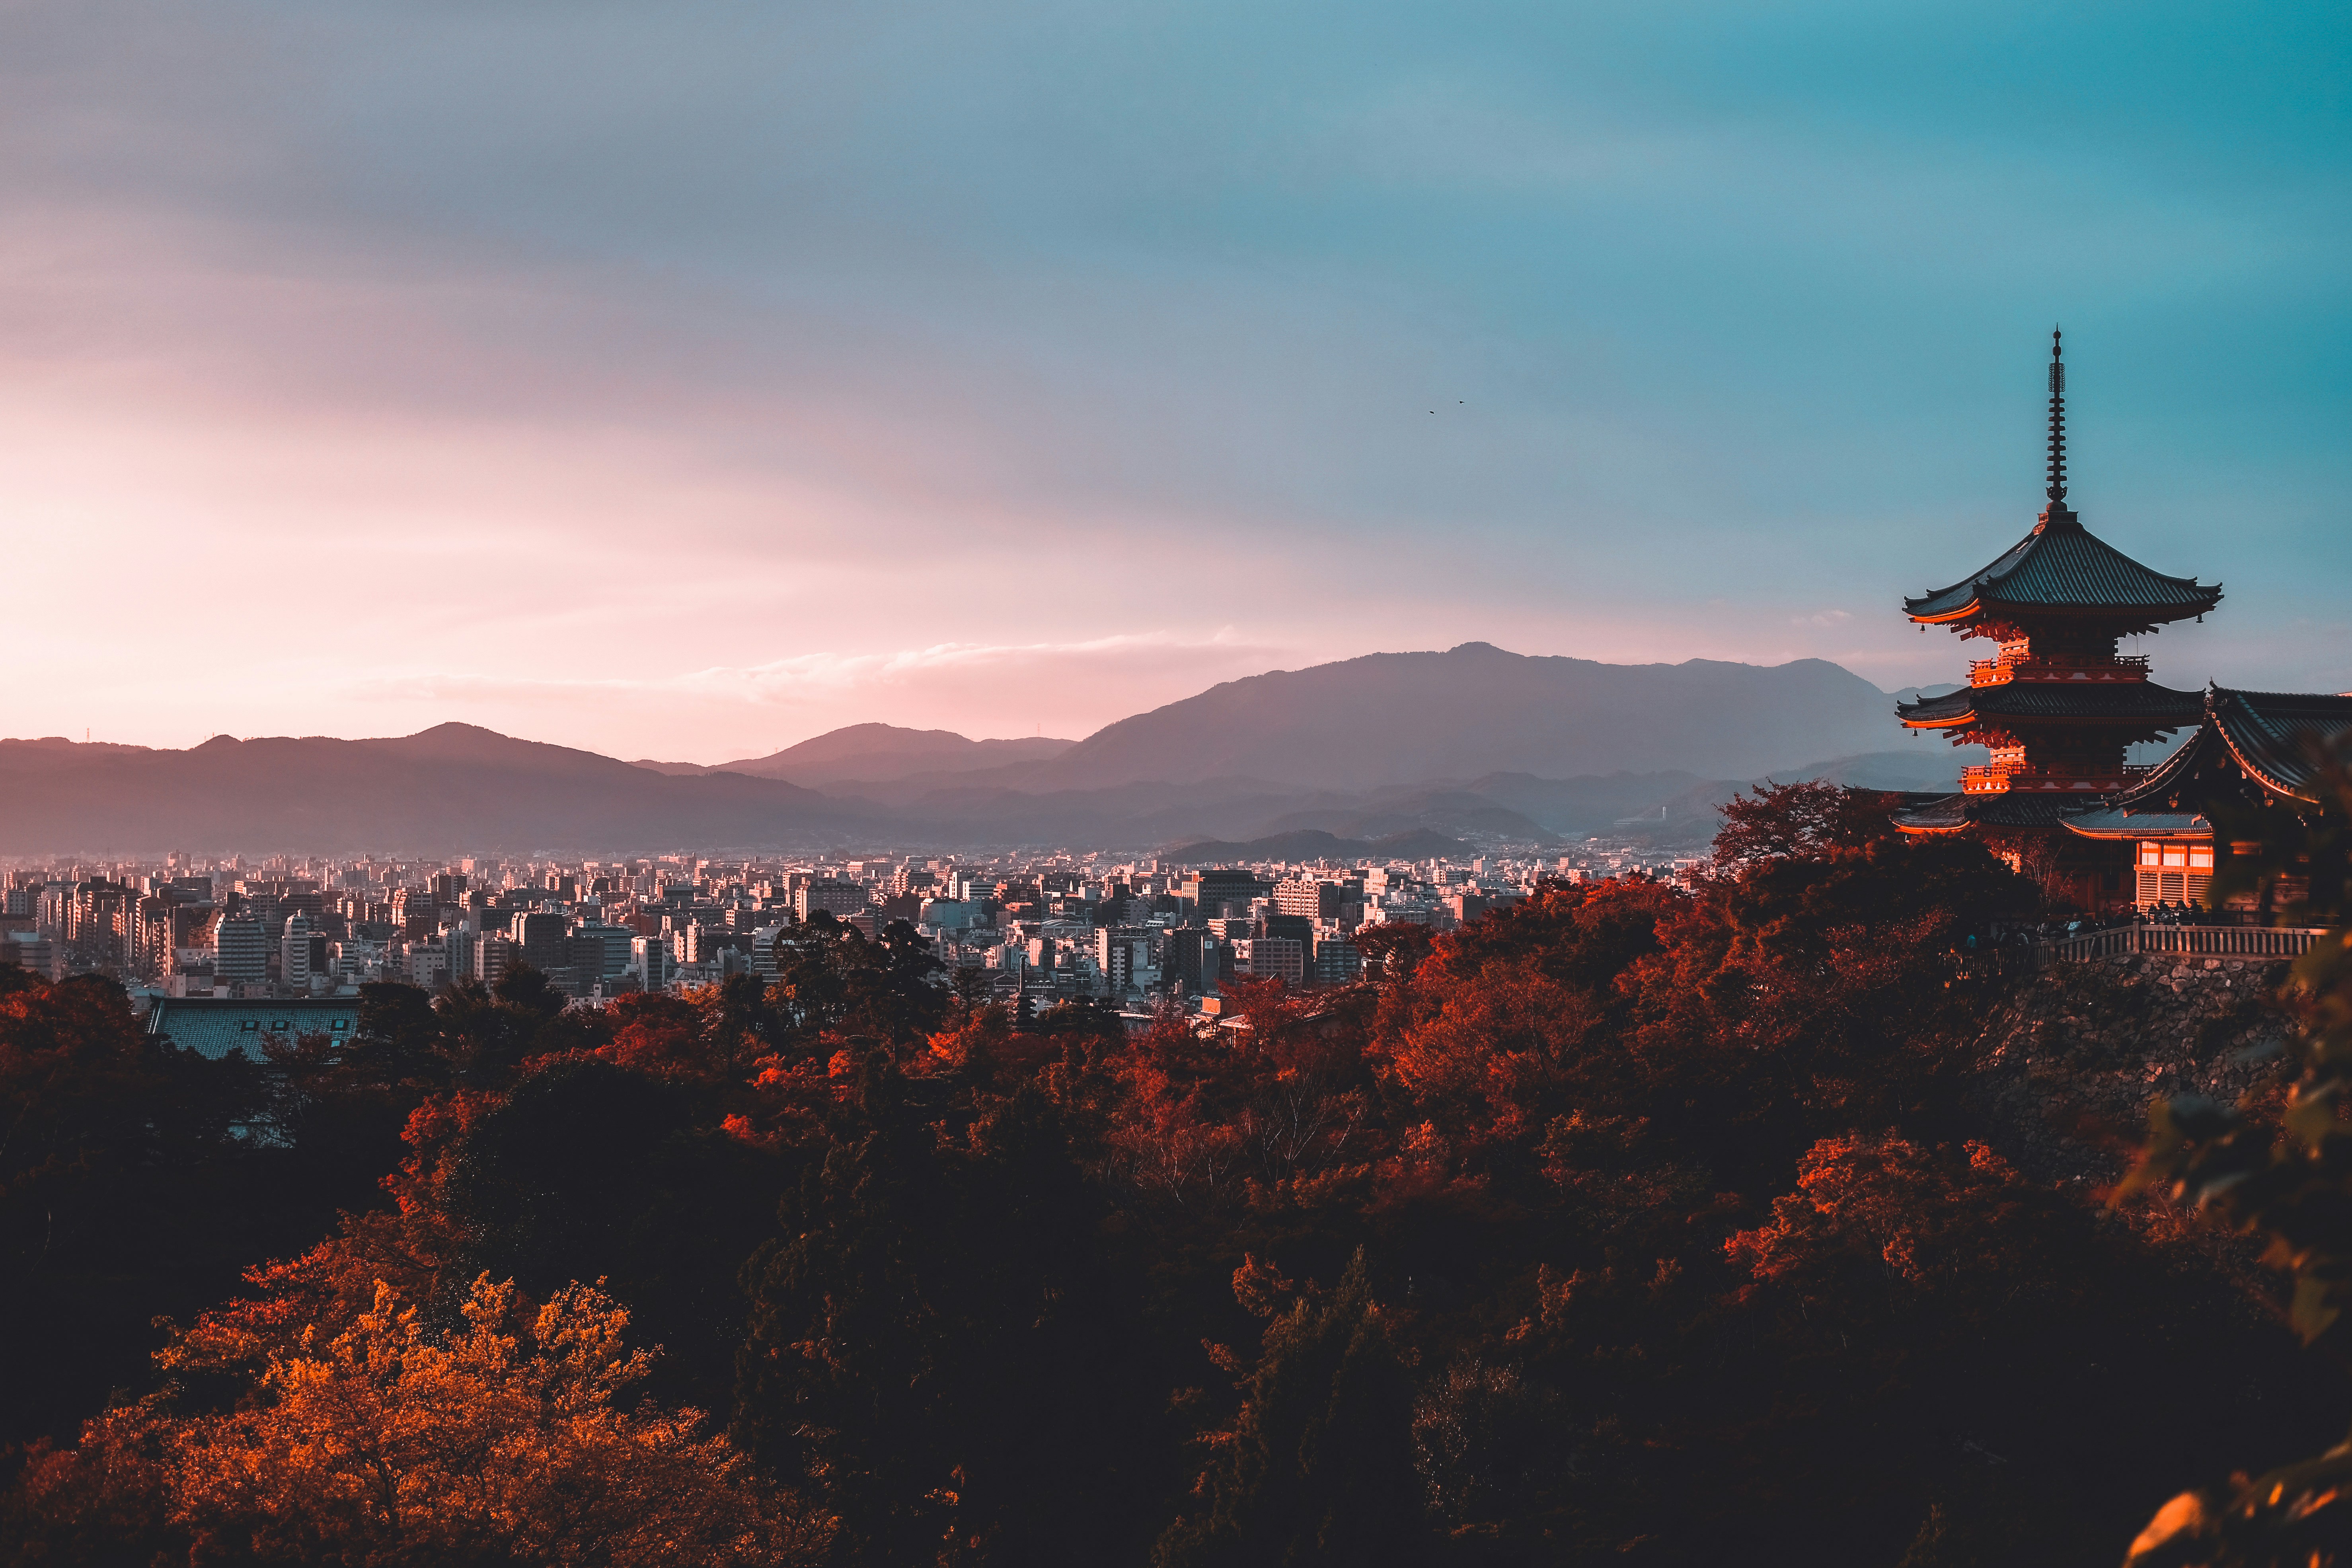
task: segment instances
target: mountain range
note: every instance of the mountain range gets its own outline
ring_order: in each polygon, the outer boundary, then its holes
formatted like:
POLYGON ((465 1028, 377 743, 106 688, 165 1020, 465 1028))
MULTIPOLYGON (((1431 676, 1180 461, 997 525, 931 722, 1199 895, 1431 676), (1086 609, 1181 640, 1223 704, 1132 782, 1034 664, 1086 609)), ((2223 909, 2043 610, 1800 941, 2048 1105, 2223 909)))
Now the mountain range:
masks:
POLYGON ((1507 771, 1559 778, 1612 772, 1679 770, 1731 778, 1880 748, 1895 734, 1889 695, 1837 665, 1811 658, 1768 667, 1707 660, 1628 666, 1558 657, 1529 657, 1472 642, 1444 652, 1389 653, 1224 682, 1195 696, 1118 721, 1016 776, 1026 787, 1100 787, 1145 780, 1181 784, 1236 776, 1308 787, 1363 789, 1507 771))
POLYGON ((1674 842, 1711 833, 1716 805, 1750 779, 1830 776, 1882 788, 1952 788, 1959 759, 1942 745, 1881 750, 1895 735, 1889 696, 1836 665, 1811 659, 1767 668, 1713 661, 1638 667, 1527 657, 1471 643, 1442 653, 1387 654, 1236 680, 1110 725, 1085 739, 971 740, 951 732, 857 724, 764 756, 725 764, 635 763, 453 723, 395 739, 217 738, 185 752, 45 740, 0 742, 0 854, 299 852, 431 854, 464 849, 597 854, 733 849, 1051 845, 1142 849, 1313 834, 1360 845, 1417 833, 1482 842, 1550 842, 1615 831, 1674 842))

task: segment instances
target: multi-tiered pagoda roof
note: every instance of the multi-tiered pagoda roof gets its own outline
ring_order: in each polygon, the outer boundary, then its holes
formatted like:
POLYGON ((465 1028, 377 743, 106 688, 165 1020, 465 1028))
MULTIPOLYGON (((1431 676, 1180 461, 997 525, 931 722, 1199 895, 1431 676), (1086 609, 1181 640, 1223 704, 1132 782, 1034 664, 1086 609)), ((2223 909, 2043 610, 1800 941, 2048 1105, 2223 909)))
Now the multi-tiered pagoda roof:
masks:
POLYGON ((2079 617, 2138 632, 2154 631, 2158 625, 2205 614, 2222 597, 2220 587, 2154 572, 2090 533, 2073 511, 2054 504, 2042 521, 1995 561, 1961 582, 1905 603, 1906 615, 1922 625, 1957 625, 1984 636, 2000 625, 2058 616, 2079 617))
POLYGON ((1961 795, 1898 815, 1897 825, 1912 832, 1953 832, 1978 825, 2024 829, 2053 829, 2062 815, 2124 790, 2138 773, 2124 761, 2130 743, 2156 740, 2199 721, 2204 710, 2200 695, 2155 684, 2145 658, 2118 653, 2119 638, 2153 632, 2165 624, 2200 616, 2220 603, 2221 588, 2153 571, 2093 535, 2064 501, 2063 367, 2053 331, 2047 506, 2028 534, 1986 566, 1954 584, 1905 601, 1911 620, 2000 642, 1999 656, 1971 663, 1967 687, 1898 706, 1898 717, 1908 729, 1943 732, 1956 744, 1981 744, 1993 753, 1990 763, 1964 769, 1961 795))

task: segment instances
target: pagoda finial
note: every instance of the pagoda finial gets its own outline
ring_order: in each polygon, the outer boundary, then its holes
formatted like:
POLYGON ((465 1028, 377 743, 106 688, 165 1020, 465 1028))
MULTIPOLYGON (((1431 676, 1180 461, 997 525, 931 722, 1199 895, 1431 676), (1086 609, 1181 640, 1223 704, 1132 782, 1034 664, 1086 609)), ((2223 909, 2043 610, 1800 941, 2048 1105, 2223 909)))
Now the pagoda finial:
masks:
POLYGON ((2061 331, 2053 326, 2053 357, 2049 370, 2049 445, 2046 496, 2054 507, 2063 500, 2067 492, 2064 445, 2064 367, 2063 363, 2061 331))

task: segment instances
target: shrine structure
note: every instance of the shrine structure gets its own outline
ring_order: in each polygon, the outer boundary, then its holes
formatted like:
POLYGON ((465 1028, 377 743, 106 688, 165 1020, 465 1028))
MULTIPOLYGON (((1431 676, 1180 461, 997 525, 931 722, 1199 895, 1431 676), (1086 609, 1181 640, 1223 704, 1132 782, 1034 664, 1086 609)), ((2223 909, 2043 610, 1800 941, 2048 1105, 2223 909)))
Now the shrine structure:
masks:
POLYGON ((2039 877, 2053 894, 2090 910, 2127 899, 2122 857, 2064 827, 2063 819, 2126 791, 2146 771, 2126 763, 2130 744, 2162 739, 2205 718, 2203 696, 2153 683, 2147 657, 2120 653, 2121 640, 2210 612, 2222 597, 2220 587, 2155 572, 2094 536, 2065 503, 2064 373, 2060 335, 2053 331, 2050 372, 2047 504, 2030 533, 1983 568, 1954 584, 1906 601, 1904 611, 1924 629, 1938 626, 1998 644, 1998 656, 1971 662, 1966 687, 1897 707, 1907 729, 1945 733, 1954 744, 1989 747, 1990 762, 1963 769, 1961 792, 1897 812, 1895 825, 1911 834, 1977 832, 2004 858, 2039 877))

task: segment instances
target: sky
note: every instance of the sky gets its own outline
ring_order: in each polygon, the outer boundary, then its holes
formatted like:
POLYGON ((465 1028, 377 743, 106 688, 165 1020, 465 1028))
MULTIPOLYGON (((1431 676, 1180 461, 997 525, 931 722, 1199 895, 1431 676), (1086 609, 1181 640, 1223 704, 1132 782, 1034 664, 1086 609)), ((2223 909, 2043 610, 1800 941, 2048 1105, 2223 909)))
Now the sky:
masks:
POLYGON ((2158 570, 2224 584, 2220 611, 2140 645, 2168 685, 2352 689, 2352 12, 2328 5, 1242 3, 377 0, 0 0, 0 544, 8 630, 0 732, 184 747, 215 733, 388 735, 454 720, 624 756, 719 763, 866 720, 991 735, 1072 735, 1256 671, 1466 641, 1621 662, 1832 658, 1887 689, 1950 679, 1981 648, 1906 623, 1900 599, 1966 577, 2023 533, 2039 510, 2047 334, 2066 330, 2074 505, 2095 532, 2158 570))

